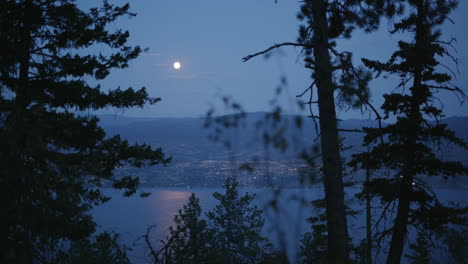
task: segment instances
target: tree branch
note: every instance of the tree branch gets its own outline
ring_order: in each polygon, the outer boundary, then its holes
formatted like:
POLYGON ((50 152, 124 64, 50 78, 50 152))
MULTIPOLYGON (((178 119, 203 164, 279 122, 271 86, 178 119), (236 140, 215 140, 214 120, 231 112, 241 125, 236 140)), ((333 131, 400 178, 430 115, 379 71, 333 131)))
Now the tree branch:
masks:
POLYGON ((242 59, 243 62, 245 62, 257 56, 267 53, 272 50, 283 46, 287 46, 302 47, 308 47, 308 45, 299 43, 285 42, 286 43, 276 44, 262 51, 258 52, 254 54, 249 55, 243 58, 242 59))
POLYGON ((157 226, 153 225, 149 227, 148 228, 146 234, 144 236, 145 241, 150 251, 151 256, 154 258, 154 259, 155 264, 158 259, 158 255, 155 251, 151 244, 149 237, 151 230, 155 227, 157 226))
POLYGON ((345 132, 354 132, 365 133, 364 131, 357 129, 338 129, 338 131, 345 132))
POLYGON ((307 91, 312 89, 316 82, 315 79, 312 84, 299 95, 295 96, 298 98, 302 97, 307 91))

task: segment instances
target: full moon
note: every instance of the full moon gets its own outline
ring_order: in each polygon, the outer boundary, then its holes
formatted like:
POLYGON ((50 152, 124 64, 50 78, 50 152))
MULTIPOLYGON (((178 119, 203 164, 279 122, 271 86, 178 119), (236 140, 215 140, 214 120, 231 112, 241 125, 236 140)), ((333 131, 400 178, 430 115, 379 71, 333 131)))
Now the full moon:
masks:
POLYGON ((180 69, 181 65, 180 62, 174 62, 173 66, 175 70, 176 69, 180 69))

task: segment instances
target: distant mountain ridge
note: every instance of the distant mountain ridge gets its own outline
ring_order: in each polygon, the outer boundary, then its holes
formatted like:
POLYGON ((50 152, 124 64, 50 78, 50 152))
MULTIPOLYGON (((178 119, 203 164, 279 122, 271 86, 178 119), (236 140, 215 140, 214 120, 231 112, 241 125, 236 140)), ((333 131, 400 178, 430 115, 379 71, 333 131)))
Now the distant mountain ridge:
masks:
MULTIPOLYGON (((99 115, 100 123, 108 135, 118 134, 132 142, 146 143, 155 146, 175 144, 189 144, 198 146, 203 145, 210 145, 214 144, 209 138, 210 128, 204 128, 204 119, 188 117, 173 118, 130 117, 115 115, 99 115)), ((447 124, 449 128, 455 131, 456 135, 467 141, 468 141, 468 116, 456 116, 441 120, 441 123, 447 124)), ((233 129, 243 135, 243 140, 248 141, 246 137, 253 136, 258 132, 255 127, 256 123, 264 117, 265 112, 256 112, 254 113, 247 113, 244 126, 239 128, 233 129)), ((368 127, 375 127, 379 124, 375 120, 359 119, 352 119, 340 121, 339 128, 350 129, 360 129, 365 126, 368 127)), ((317 135, 312 121, 305 116, 301 133, 305 140, 313 140, 317 135)), ((347 144, 354 146, 360 146, 362 143, 362 134, 351 132, 341 132, 341 135, 347 138, 347 144)), ((283 116, 291 120, 296 116, 290 115, 283 116)))

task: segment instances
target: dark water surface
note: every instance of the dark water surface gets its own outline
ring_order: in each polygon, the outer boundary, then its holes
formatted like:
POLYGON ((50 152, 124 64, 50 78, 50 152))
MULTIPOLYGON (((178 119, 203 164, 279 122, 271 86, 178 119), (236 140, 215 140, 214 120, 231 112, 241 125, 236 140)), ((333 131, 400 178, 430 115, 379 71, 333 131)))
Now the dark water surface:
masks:
MULTIPOLYGON (((153 193, 148 198, 133 197, 122 197, 121 192, 112 189, 106 190, 106 194, 112 197, 111 201, 94 209, 92 213, 101 231, 115 231, 121 235, 121 242, 134 249, 128 254, 134 263, 149 263, 146 246, 142 237, 146 232, 147 228, 152 225, 157 225, 152 234, 155 243, 160 240, 165 238, 167 231, 179 209, 187 202, 190 195, 194 193, 199 198, 204 213, 210 210, 218 203, 211 195, 215 192, 225 193, 223 188, 214 188, 186 189, 180 188, 154 188, 143 190, 153 193)), ((265 222, 263 233, 276 246, 286 248, 291 260, 294 261, 300 238, 303 233, 309 231, 310 227, 305 219, 315 214, 315 210, 310 207, 306 201, 317 199, 323 197, 323 192, 322 188, 296 189, 283 189, 279 191, 268 189, 256 189, 240 188, 240 194, 247 192, 257 194, 254 204, 264 210, 265 222), (272 204, 275 204, 277 209, 273 209, 272 204)), ((452 201, 467 205, 468 189, 435 189, 442 203, 452 201)), ((365 217, 363 213, 357 216, 348 218, 349 231, 352 237, 361 239, 365 233, 364 225, 365 217)), ((357 188, 347 188, 346 197, 350 206, 355 210, 363 210, 362 206, 354 196, 360 190, 357 188)), ((375 204, 375 215, 380 211, 379 204, 375 204)))

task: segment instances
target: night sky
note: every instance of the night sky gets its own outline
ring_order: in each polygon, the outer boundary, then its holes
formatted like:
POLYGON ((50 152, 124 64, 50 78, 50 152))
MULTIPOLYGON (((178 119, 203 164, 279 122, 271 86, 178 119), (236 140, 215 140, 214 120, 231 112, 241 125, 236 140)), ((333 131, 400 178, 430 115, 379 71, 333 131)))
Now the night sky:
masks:
MULTIPOLYGON (((131 10, 138 15, 129 20, 124 18, 114 24, 114 29, 123 28, 131 32, 131 44, 136 44, 149 49, 147 53, 132 62, 129 68, 122 70, 114 70, 108 78, 100 83, 107 88, 147 87, 150 95, 163 98, 161 103, 141 109, 130 109, 123 111, 110 109, 98 113, 151 117, 196 117, 203 116, 212 104, 222 114, 221 96, 230 95, 249 112, 271 110, 269 100, 275 97, 274 90, 280 83, 281 77, 286 77, 287 84, 280 98, 282 107, 289 113, 299 113, 295 97, 311 84, 310 71, 304 68, 299 49, 284 47, 273 52, 269 58, 258 57, 244 63, 241 58, 277 43, 297 40, 299 21, 295 18, 300 5, 299 1, 281 0, 276 4, 274 0, 244 0, 230 1, 208 0, 143 0, 131 2, 131 10), (182 66, 180 70, 175 70, 172 66, 175 61, 181 62, 182 66)), ((383 21, 380 31, 368 35, 359 30, 354 32, 352 39, 340 41, 338 48, 353 51, 356 64, 360 62, 360 57, 366 57, 370 59, 388 59, 401 35, 389 35, 387 21, 383 21)), ((460 61, 459 74, 454 82, 466 92, 468 88, 468 37, 466 28, 468 24, 468 1, 461 0, 458 7, 450 17, 456 24, 446 23, 443 29, 444 37, 448 40, 452 37, 457 38, 455 55, 460 61)), ((371 84, 372 102, 378 107, 382 102, 382 94, 392 91, 398 82, 395 78, 373 80, 371 84)), ((468 115, 468 104, 461 105, 455 95, 441 94, 446 116, 459 116, 468 115)), ((368 114, 362 115, 360 111, 351 111, 339 110, 339 118, 368 118, 368 114)), ((91 6, 95 1, 77 1, 81 6, 91 6)), ((454 65, 447 61, 445 63, 455 69, 454 65)))

